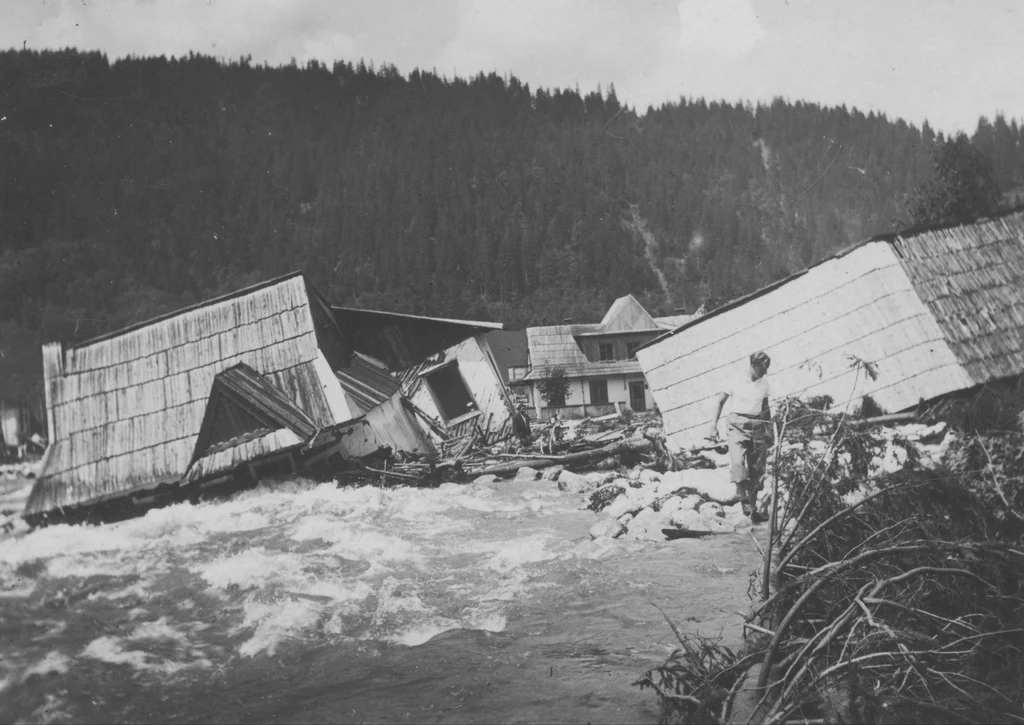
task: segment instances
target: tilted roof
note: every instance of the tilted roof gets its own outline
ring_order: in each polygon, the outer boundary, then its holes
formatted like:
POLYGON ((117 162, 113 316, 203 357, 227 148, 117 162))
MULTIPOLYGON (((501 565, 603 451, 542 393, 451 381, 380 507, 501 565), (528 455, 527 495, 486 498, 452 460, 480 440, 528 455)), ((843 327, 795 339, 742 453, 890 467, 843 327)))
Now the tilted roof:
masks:
POLYGON ((317 425, 337 424, 326 398, 316 363, 321 352, 333 368, 348 364, 346 347, 327 305, 300 274, 285 276, 72 346, 53 343, 44 346, 44 374, 53 433, 41 471, 25 509, 28 516, 61 507, 94 502, 181 479, 191 461, 214 380, 222 371, 243 362, 259 373, 317 425))
POLYGON ((709 401, 719 394, 756 349, 772 356, 771 383, 774 395, 830 398, 836 406, 866 395, 889 413, 956 391, 1024 373, 1024 209, 962 224, 912 230, 870 239, 788 278, 704 315, 640 348, 638 355, 671 441, 687 446, 707 428, 709 401))
POLYGON ((418 363, 429 356, 461 342, 469 337, 505 328, 502 323, 430 317, 374 310, 366 310, 335 306, 332 309, 335 318, 353 349, 384 361, 392 371, 402 370, 418 363))
POLYGON ((319 427, 306 413, 256 371, 242 362, 216 375, 189 469, 186 476, 189 481, 199 480, 231 469, 244 462, 298 445, 315 435, 319 427))

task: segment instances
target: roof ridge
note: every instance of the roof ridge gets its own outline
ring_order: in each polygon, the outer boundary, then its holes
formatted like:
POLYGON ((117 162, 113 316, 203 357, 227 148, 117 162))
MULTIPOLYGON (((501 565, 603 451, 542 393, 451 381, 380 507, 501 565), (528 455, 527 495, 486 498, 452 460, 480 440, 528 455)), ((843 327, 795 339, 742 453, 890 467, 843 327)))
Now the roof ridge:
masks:
POLYGON ((69 350, 80 349, 124 335, 179 316, 190 312, 246 295, 264 288, 270 287, 295 277, 305 277, 304 273, 300 271, 293 272, 263 281, 222 295, 159 315, 97 336, 78 343, 67 345, 65 349, 69 350))

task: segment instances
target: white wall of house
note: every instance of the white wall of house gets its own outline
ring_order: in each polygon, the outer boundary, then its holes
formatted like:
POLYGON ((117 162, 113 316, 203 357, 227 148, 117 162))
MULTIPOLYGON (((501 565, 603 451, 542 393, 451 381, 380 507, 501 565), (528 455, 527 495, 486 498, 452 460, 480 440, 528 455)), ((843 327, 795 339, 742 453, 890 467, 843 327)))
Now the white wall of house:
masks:
POLYGON ((650 410, 653 406, 653 399, 643 376, 635 374, 629 375, 618 375, 605 378, 592 378, 581 381, 585 391, 585 403, 589 405, 604 404, 597 403, 592 399, 590 381, 595 380, 606 380, 608 397, 607 404, 619 403, 620 406, 632 406, 629 391, 629 383, 640 383, 644 385, 644 410, 650 410))
POLYGON ((974 384, 953 353, 932 312, 924 305, 889 242, 873 241, 842 256, 826 261, 783 285, 642 349, 636 354, 660 407, 670 444, 683 449, 702 440, 711 417, 714 398, 747 370, 749 353, 762 349, 773 359, 768 376, 773 398, 829 396, 838 410, 859 406, 861 397, 869 395, 886 411, 898 411, 930 398, 974 384), (857 361, 872 363, 874 376, 864 373, 857 361))
MULTIPOLYGON (((445 361, 455 359, 462 378, 479 411, 481 426, 487 426, 489 417, 489 430, 495 431, 508 421, 510 414, 504 398, 504 386, 491 354, 487 341, 481 336, 469 338, 445 351, 445 361)), ((428 415, 438 420, 443 424, 449 422, 442 412, 428 381, 423 380, 410 400, 428 415)))
MULTIPOLYGON (((629 391, 629 384, 638 382, 644 384, 644 409, 650 411, 654 406, 654 399, 643 375, 634 373, 629 375, 613 375, 601 378, 570 379, 564 407, 581 406, 614 405, 618 403, 620 407, 631 406, 629 391), (591 394, 590 380, 603 380, 607 383, 608 401, 596 403, 591 394)), ((527 398, 529 407, 533 408, 537 417, 541 417, 541 412, 548 407, 547 402, 542 398, 536 382, 529 385, 517 386, 516 391, 527 398)))

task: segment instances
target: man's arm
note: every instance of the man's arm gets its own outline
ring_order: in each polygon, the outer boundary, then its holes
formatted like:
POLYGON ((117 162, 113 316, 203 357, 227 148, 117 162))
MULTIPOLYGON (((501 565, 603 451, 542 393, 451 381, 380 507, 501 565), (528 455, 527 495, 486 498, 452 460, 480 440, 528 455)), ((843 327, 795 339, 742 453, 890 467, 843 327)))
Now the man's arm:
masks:
POLYGON ((723 392, 718 395, 713 404, 711 421, 709 425, 708 433, 706 437, 710 440, 718 440, 719 436, 718 431, 718 422, 725 404, 730 395, 725 392, 723 392))

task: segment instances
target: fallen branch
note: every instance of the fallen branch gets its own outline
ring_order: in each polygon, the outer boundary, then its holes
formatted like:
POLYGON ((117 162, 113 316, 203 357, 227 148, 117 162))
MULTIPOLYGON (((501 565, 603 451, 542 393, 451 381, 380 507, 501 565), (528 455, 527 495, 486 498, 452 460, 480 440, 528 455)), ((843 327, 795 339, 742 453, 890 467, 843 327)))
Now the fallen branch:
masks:
POLYGON ((652 446, 651 442, 641 437, 620 441, 604 447, 563 455, 554 455, 538 458, 520 457, 519 461, 472 471, 466 471, 465 475, 494 475, 500 477, 514 475, 522 466, 547 467, 557 465, 579 465, 595 460, 624 453, 637 453, 650 450, 652 446))

